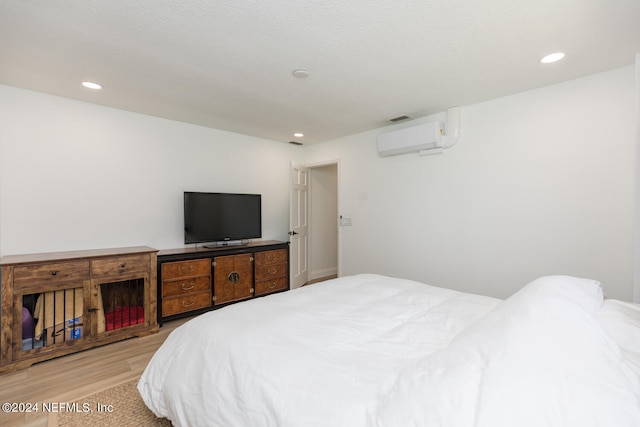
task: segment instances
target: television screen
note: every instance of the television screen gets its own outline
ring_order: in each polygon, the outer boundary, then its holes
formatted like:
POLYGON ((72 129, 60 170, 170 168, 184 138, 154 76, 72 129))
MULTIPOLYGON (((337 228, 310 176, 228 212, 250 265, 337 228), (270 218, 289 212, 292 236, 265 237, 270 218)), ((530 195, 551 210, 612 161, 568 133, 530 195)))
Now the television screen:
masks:
POLYGON ((261 223, 261 195, 254 194, 209 193, 199 192, 184 192, 184 238, 185 244, 192 243, 237 241, 262 237, 261 223))

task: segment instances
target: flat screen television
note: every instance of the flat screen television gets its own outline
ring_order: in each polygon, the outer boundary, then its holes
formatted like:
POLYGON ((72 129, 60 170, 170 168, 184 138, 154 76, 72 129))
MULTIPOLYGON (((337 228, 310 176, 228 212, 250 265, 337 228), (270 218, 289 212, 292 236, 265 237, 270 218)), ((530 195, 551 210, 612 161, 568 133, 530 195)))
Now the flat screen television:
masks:
POLYGON ((227 244, 240 244, 247 240, 262 237, 261 216, 261 194, 255 194, 213 193, 199 192, 184 192, 184 244, 212 242, 216 245, 227 244))

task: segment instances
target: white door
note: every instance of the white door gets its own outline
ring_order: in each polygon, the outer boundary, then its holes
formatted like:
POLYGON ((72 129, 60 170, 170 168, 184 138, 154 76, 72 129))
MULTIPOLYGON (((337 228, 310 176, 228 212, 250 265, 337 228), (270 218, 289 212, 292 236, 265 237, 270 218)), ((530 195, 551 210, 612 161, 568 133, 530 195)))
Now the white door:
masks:
POLYGON ((308 193, 309 189, 307 168, 292 161, 290 171, 290 229, 289 233, 290 239, 290 285, 293 290, 305 284, 308 280, 308 258, 307 254, 308 248, 308 193))

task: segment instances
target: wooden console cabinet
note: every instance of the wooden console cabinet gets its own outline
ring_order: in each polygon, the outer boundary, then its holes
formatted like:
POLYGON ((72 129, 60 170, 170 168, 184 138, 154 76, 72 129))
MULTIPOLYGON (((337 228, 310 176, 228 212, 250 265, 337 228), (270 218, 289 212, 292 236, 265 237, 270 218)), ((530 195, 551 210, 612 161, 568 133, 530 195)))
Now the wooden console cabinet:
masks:
POLYGON ((156 284, 157 250, 146 247, 123 248, 10 256, 3 257, 0 261, 2 276, 0 343, 0 373, 25 368, 37 362, 135 336, 141 336, 158 331, 157 316, 157 295, 156 284))
POLYGON ((289 289, 288 263, 289 259, 289 246, 288 242, 272 241, 259 241, 240 246, 224 246, 212 248, 197 247, 158 251, 158 323, 170 319, 202 313, 228 304, 289 289))

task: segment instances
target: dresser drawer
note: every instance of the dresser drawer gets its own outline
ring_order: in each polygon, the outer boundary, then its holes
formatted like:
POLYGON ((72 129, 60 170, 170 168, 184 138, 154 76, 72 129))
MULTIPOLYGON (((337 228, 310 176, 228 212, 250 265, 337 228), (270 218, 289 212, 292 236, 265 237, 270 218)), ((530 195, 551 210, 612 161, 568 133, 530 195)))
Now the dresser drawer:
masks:
POLYGON ((211 260, 207 258, 205 259, 201 259, 182 261, 163 263, 161 269, 161 274, 162 280, 179 279, 179 278, 195 276, 210 275, 211 269, 211 260))
POLYGON ((100 278, 115 275, 125 274, 135 272, 147 272, 150 268, 150 256, 147 254, 139 254, 135 255, 130 255, 95 259, 91 261, 91 272, 92 278, 100 278))
POLYGON ((255 284, 255 295, 261 295, 281 290, 287 289, 287 277, 281 277, 276 279, 261 281, 257 281, 255 284))
POLYGON ((58 262, 42 264, 35 264, 24 266, 18 266, 14 267, 14 286, 19 287, 22 285, 27 285, 37 283, 48 283, 90 279, 90 265, 89 260, 79 260, 77 261, 58 262))
POLYGON ((254 256, 256 265, 259 266, 278 264, 287 262, 287 249, 280 249, 278 250, 272 250, 268 251, 256 252, 254 256))
POLYGON ((288 275, 287 274, 287 265, 289 265, 285 263, 283 264, 272 265, 260 266, 256 265, 255 272, 255 279, 256 281, 272 279, 288 275))
POLYGON ((162 281, 162 297, 168 297, 203 291, 211 291, 211 281, 210 276, 201 276, 192 278, 172 281, 162 281))
POLYGON ((162 303, 162 316, 170 316, 176 314, 187 312, 203 308, 210 307, 212 302, 210 290, 198 293, 175 297, 163 298, 162 303))

